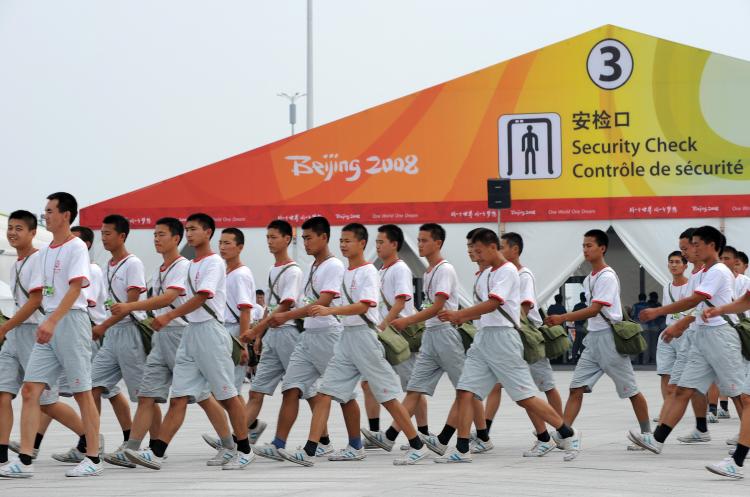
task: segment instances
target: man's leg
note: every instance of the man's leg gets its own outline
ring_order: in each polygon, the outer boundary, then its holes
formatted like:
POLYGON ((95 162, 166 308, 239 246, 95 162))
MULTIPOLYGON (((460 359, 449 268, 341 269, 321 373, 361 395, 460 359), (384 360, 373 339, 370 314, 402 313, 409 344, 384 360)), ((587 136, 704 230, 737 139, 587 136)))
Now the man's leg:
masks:
MULTIPOLYGON (((39 383, 24 383, 21 390, 22 398, 21 427, 20 431, 21 439, 20 455, 32 457, 34 441, 41 418, 41 409, 39 402, 46 385, 39 383)), ((29 464, 23 460, 24 464, 29 464)))
POLYGON ((237 439, 238 449, 245 453, 249 453, 248 426, 245 414, 245 407, 241 397, 238 395, 228 399, 220 401, 223 407, 227 412, 234 434, 237 439), (248 444, 245 451, 245 441, 248 444))
POLYGON ((197 403, 204 411, 210 423, 221 440, 225 441, 232 440, 232 434, 227 416, 221 404, 211 395, 211 396, 204 400, 197 403))
POLYGON ((258 418, 260 412, 262 408, 264 401, 265 394, 258 392, 250 391, 248 396, 248 400, 245 408, 246 414, 245 414, 248 424, 248 425, 252 425, 258 418))
POLYGON ((368 381, 362 381, 361 384, 364 396, 365 409, 368 420, 368 423, 370 431, 376 432, 380 431, 380 405, 375 398, 370 389, 368 381))
MULTIPOLYGON (((129 439, 127 443, 127 448, 134 450, 140 449, 140 445, 146 434, 152 424, 154 412, 153 408, 156 404, 155 399, 151 397, 139 397, 138 404, 132 423, 129 439)), ((151 432, 151 438, 154 439, 158 438, 151 432)))
POLYGON ((548 402, 558 414, 562 417, 563 415, 563 409, 562 400, 558 390, 554 388, 545 392, 546 397, 548 402))
MULTIPOLYGON (((292 388, 283 392, 282 397, 282 404, 280 408, 277 420, 276 439, 286 442, 290 432, 297 418, 299 409, 299 400, 302 395, 301 389, 296 388, 292 388)), ((314 407, 316 400, 309 399, 308 401, 313 409, 313 414, 315 411, 314 407)))
MULTIPOLYGON (((89 458, 98 458, 99 452, 100 417, 95 405, 91 390, 82 392, 74 393, 74 397, 79 407, 86 437, 86 453, 89 458)), ((92 459, 95 461, 98 459, 92 459)))
POLYGON ((37 430, 37 434, 44 434, 52 419, 55 420, 72 431, 77 435, 84 434, 84 426, 81 418, 69 405, 59 402, 53 404, 41 406, 41 413, 39 427, 37 430))
POLYGON ((583 398, 585 391, 585 387, 579 387, 575 388, 571 388, 568 399, 565 405, 564 413, 563 417, 566 424, 572 426, 575 420, 579 414, 582 406, 583 398))
POLYGON ((415 407, 414 411, 414 415, 418 428, 420 431, 424 429, 428 426, 428 405, 426 397, 423 395, 418 397, 417 405, 415 407))
MULTIPOLYGON (((122 392, 109 399, 110 404, 117 419, 118 423, 123 431, 129 430, 132 431, 133 422, 131 418, 131 411, 130 402, 122 392)), ((101 412, 100 399, 98 410, 101 412)))
POLYGON ((9 439, 13 423, 12 398, 11 394, 7 392, 0 392, 0 463, 6 463, 8 460, 8 451, 9 439))

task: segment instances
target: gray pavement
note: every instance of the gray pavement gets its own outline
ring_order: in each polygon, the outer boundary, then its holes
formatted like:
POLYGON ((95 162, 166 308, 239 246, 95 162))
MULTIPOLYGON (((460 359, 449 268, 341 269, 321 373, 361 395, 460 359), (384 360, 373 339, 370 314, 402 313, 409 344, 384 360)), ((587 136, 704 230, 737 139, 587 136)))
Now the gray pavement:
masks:
MULTIPOLYGON (((626 430, 637 426, 628 401, 619 400, 610 381, 604 378, 593 393, 585 397, 583 410, 575 425, 583 434, 583 451, 575 461, 563 463, 561 452, 556 451, 540 459, 528 459, 520 456, 532 443, 531 426, 523 411, 504 396, 500 411, 492 428, 492 437, 496 448, 491 453, 476 456, 472 464, 438 465, 428 460, 414 467, 393 467, 392 461, 396 454, 371 450, 363 462, 321 462, 310 468, 258 459, 245 471, 222 471, 204 465, 213 452, 200 438, 201 433, 209 430, 208 423, 199 407, 189 407, 185 424, 168 450, 169 458, 161 472, 140 468, 132 470, 105 465, 104 476, 84 479, 64 478, 65 466, 50 459, 49 453, 67 449, 76 438, 54 423, 44 441, 33 480, 0 480, 0 495, 9 497, 106 495, 111 496, 234 495, 273 496, 388 496, 443 495, 490 496, 500 495, 547 496, 606 496, 697 495, 750 496, 750 480, 731 481, 709 474, 703 466, 727 456, 726 439, 738 432, 739 422, 732 407, 733 418, 709 426, 714 440, 708 444, 681 446, 675 437, 693 427, 692 411, 676 429, 662 455, 627 452, 626 430)), ((439 431, 453 397, 450 383, 444 378, 430 404, 431 431, 439 431)), ((653 371, 638 371, 636 377, 649 402, 653 416, 661 406, 658 378, 653 371)), ((106 401, 101 425, 109 448, 119 445, 123 437, 106 401)), ((261 441, 270 442, 280 402, 279 395, 267 399, 261 417, 270 424, 261 441)), ((309 410, 303 405, 289 443, 292 447, 304 443, 310 418, 309 410)), ((330 424, 332 439, 339 448, 347 443, 340 409, 333 407, 330 424)), ((557 372, 558 385, 568 386, 571 370, 557 372)), ((381 422, 386 427, 387 415, 384 411, 381 422)), ((362 408, 362 421, 367 422, 362 408)))

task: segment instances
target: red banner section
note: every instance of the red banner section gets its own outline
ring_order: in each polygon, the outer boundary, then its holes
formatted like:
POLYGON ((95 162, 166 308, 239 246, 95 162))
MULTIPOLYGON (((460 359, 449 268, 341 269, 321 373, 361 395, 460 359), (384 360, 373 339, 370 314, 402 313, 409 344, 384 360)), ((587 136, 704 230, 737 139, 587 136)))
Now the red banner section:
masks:
MULTIPOLYGON (((158 218, 168 216, 183 219, 199 209, 214 217, 218 226, 264 226, 272 219, 282 218, 297 226, 310 217, 317 215, 326 216, 333 225, 344 225, 351 222, 367 224, 415 224, 427 222, 458 223, 483 223, 496 221, 497 211, 487 209, 486 202, 438 202, 430 203, 320 205, 284 206, 223 206, 212 208, 189 209, 134 207, 120 210, 116 212, 129 218, 133 228, 152 228, 158 218)), ((502 221, 513 222, 529 221, 602 220, 611 219, 660 218, 739 217, 750 216, 750 195, 722 195, 718 196, 672 197, 634 197, 612 198, 531 200, 514 200, 512 208, 502 210, 502 221)), ((115 213, 93 205, 82 213, 81 220, 82 225, 96 227, 106 215, 115 213)))

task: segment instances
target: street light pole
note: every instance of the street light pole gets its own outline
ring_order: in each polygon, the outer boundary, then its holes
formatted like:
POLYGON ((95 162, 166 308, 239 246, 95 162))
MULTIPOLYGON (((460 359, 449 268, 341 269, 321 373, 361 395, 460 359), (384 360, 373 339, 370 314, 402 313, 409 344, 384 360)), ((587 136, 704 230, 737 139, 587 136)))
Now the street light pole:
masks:
POLYGON ((309 131, 313 126, 313 56, 313 4, 312 0, 307 0, 307 64, 306 81, 307 85, 306 89, 307 99, 306 126, 309 131))
POLYGON ((294 127, 296 123, 296 100, 306 96, 306 94, 297 92, 292 95, 285 93, 278 93, 277 95, 285 98, 289 100, 289 122, 291 126, 291 135, 294 135, 294 127))

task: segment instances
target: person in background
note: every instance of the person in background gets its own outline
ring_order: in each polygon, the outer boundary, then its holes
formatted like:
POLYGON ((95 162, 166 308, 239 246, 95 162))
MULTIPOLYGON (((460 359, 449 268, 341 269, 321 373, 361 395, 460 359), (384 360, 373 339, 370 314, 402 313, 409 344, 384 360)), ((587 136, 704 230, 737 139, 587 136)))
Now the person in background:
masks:
MULTIPOLYGON (((651 364, 656 362, 656 353, 660 331, 664 328, 665 318, 661 316, 645 323, 644 324, 644 329, 646 332, 646 339, 648 344, 647 363, 651 364)), ((652 290, 649 294, 647 302, 647 308, 655 308, 661 306, 658 293, 652 290)))
MULTIPOLYGON (((583 341, 586 335, 586 319, 575 321, 575 337, 572 349, 572 362, 577 362, 584 348, 583 341)), ((585 292, 581 292, 579 296, 580 300, 574 307, 573 312, 578 311, 587 307, 585 292)))
POLYGON ((555 303, 549 306, 547 313, 548 316, 552 315, 556 315, 565 314, 567 311, 563 303, 563 296, 559 294, 554 296, 555 303))

